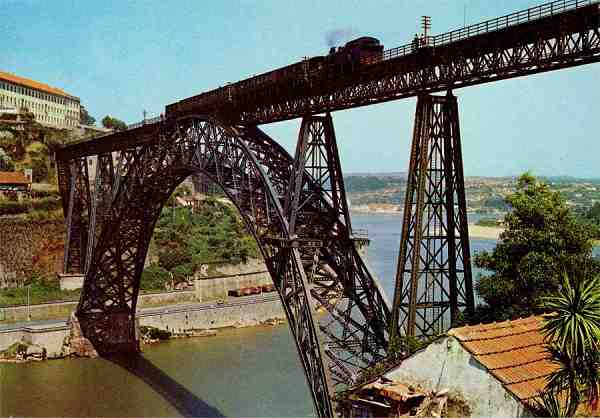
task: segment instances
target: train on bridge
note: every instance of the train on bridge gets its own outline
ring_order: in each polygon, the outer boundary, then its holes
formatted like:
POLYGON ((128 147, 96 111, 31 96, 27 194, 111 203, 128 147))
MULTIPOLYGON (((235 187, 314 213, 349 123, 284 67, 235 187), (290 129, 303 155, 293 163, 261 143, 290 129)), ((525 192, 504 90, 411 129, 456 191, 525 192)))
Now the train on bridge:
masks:
POLYGON ((331 47, 328 55, 311 57, 296 63, 245 79, 180 101, 166 106, 166 116, 170 117, 189 113, 201 108, 215 108, 228 103, 233 104, 238 96, 265 89, 276 84, 285 83, 291 85, 300 82, 305 83, 314 80, 329 80, 356 73, 368 66, 382 61, 384 47, 376 37, 364 36, 347 42, 343 47, 331 47))

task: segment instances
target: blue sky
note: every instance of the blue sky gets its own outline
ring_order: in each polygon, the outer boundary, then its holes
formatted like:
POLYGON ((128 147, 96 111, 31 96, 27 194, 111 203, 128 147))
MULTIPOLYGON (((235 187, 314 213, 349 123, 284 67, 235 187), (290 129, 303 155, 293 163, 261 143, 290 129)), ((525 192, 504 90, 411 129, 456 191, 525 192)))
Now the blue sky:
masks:
MULTIPOLYGON (((297 61, 304 56, 321 55, 327 52, 325 37, 328 31, 342 29, 355 37, 363 35, 377 36, 388 48, 408 43, 419 29, 420 15, 432 15, 433 33, 443 32, 463 26, 466 5, 466 23, 474 23, 539 4, 530 0, 329 1, 317 0, 290 1, 114 0, 0 0, 0 69, 54 85, 80 97, 86 107, 98 120, 108 113, 129 123, 141 119, 144 108, 152 115, 162 113, 166 104, 233 81, 297 61)), ((598 135, 600 124, 600 63, 587 66, 459 90, 455 92, 459 99, 465 175, 515 175, 529 169, 540 175, 572 175, 580 177, 600 177, 600 146, 598 135)), ((416 100, 407 100, 333 113, 344 172, 406 171, 416 100)), ((265 130, 292 152, 297 135, 299 120, 263 126, 265 130)))

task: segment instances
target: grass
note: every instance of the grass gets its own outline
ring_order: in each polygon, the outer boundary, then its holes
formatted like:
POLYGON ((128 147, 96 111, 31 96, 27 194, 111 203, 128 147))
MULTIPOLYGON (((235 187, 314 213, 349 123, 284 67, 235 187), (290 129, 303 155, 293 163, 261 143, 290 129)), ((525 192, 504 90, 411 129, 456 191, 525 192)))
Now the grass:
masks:
POLYGON ((498 227, 502 226, 497 222, 497 219, 489 218, 482 218, 475 223, 475 225, 479 226, 488 227, 498 227))
MULTIPOLYGON (((80 295, 80 290, 61 290, 58 281, 54 281, 46 280, 41 277, 34 277, 30 282, 28 286, 29 288, 30 304, 37 304, 55 301, 72 300, 77 300, 80 295)), ((0 306, 21 305, 26 305, 28 302, 28 288, 27 287, 0 290, 0 306)))
POLYGON ((0 352, 0 356, 7 358, 11 358, 15 357, 18 353, 24 353, 27 351, 28 345, 22 342, 17 341, 9 346, 6 350, 0 352))

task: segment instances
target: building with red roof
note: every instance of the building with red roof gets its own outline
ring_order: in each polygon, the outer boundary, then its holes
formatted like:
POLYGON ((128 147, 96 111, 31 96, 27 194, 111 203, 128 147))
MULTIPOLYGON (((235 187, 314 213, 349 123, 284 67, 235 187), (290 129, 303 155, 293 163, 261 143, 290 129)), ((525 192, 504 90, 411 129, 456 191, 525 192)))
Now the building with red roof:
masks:
POLYGON ((396 368, 385 374, 386 378, 406 384, 418 386, 435 393, 442 392, 448 393, 449 398, 461 399, 468 405, 472 416, 491 416, 514 417, 530 416, 533 403, 539 393, 544 391, 549 376, 559 367, 550 360, 540 328, 543 318, 539 315, 514 320, 473 326, 466 326, 452 329, 444 336, 407 358, 396 368))
POLYGON ((34 115, 36 121, 43 125, 61 129, 77 129, 80 121, 80 98, 67 93, 64 90, 36 81, 0 70, 0 115, 21 113, 25 110, 34 115))
POLYGON ((23 193, 30 193, 32 181, 31 177, 21 172, 10 172, 0 171, 0 195, 5 195, 23 193))

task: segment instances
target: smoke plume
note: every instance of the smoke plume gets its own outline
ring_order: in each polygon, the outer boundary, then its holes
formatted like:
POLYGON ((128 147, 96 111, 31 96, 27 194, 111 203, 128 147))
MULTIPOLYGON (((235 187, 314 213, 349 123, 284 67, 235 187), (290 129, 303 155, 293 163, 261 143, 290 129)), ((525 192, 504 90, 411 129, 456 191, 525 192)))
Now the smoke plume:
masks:
POLYGON ((325 35, 325 40, 328 47, 337 46, 346 41, 346 42, 353 38, 353 36, 358 32, 353 28, 341 28, 327 31, 325 35))

